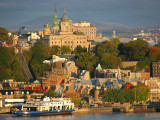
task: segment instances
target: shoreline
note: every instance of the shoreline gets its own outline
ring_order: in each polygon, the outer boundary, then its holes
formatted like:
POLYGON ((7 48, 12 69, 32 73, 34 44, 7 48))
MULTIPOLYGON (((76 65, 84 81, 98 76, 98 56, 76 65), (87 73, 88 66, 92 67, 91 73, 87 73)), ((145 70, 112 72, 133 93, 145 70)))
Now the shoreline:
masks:
POLYGON ((83 108, 79 109, 77 107, 73 113, 80 113, 95 112, 104 112, 117 113, 115 112, 120 113, 146 113, 150 112, 155 113, 157 112, 156 109, 135 109, 127 111, 126 112, 124 108, 123 110, 118 108, 116 109, 119 111, 113 111, 113 108, 83 108))
MULTIPOLYGON (((72 114, 79 113, 84 113, 97 112, 101 112, 116 113, 146 113, 150 112, 154 113, 159 112, 155 110, 157 109, 136 109, 125 111, 125 109, 119 108, 82 108, 78 109, 80 108, 75 108, 75 111, 72 112, 72 114), (112 110, 115 109, 117 110, 112 110)), ((12 114, 8 112, 4 113, 5 112, 1 113, 0 114, 1 115, 3 115, 12 114)))

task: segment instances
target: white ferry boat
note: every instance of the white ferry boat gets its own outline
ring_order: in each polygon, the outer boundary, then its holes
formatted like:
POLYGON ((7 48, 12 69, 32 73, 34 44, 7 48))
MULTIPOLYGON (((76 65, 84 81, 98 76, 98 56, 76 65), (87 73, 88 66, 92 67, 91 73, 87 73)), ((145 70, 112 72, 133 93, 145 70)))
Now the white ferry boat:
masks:
POLYGON ((70 98, 51 98, 47 97, 42 100, 44 101, 35 102, 37 101, 29 101, 25 103, 27 104, 22 104, 21 110, 11 112, 14 114, 20 116, 27 116, 44 115, 50 115, 67 114, 71 114, 74 110, 74 103, 72 103, 70 98))

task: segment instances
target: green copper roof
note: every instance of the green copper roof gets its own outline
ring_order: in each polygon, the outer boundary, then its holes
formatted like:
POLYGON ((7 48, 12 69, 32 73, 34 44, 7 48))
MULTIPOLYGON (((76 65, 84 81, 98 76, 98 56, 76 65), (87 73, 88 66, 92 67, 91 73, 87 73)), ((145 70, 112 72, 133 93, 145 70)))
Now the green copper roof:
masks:
POLYGON ((61 19, 61 21, 65 22, 68 21, 69 21, 69 19, 67 15, 66 14, 65 12, 63 16, 61 19))
POLYGON ((96 68, 96 70, 101 70, 102 68, 100 64, 100 62, 96 68))
POLYGON ((54 22, 53 27, 57 27, 58 25, 58 19, 57 10, 55 9, 54 22))

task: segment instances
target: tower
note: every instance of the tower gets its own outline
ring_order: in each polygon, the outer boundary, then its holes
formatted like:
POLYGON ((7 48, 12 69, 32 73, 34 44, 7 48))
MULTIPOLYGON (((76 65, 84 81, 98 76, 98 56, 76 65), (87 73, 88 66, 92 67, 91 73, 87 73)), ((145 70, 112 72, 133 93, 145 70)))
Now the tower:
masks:
POLYGON ((61 30, 60 34, 73 34, 72 25, 72 21, 70 20, 69 19, 67 15, 65 14, 67 13, 64 13, 61 19, 60 28, 60 32, 61 30))
POLYGON ((54 21, 52 28, 53 32, 53 34, 57 34, 58 30, 59 31, 58 18, 57 11, 55 7, 54 21))
POLYGON ((116 38, 116 31, 114 29, 112 37, 115 38, 116 38))
POLYGON ((45 26, 44 24, 44 35, 50 35, 51 33, 51 31, 49 23, 48 22, 45 26))

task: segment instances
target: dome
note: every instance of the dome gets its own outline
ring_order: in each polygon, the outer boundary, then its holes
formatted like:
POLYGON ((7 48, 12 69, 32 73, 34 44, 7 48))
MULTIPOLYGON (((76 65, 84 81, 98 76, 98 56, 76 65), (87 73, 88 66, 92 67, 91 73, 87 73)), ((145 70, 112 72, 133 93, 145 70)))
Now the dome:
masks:
POLYGON ((66 14, 65 12, 63 16, 61 19, 61 21, 65 22, 68 21, 69 21, 69 19, 67 15, 66 14))

